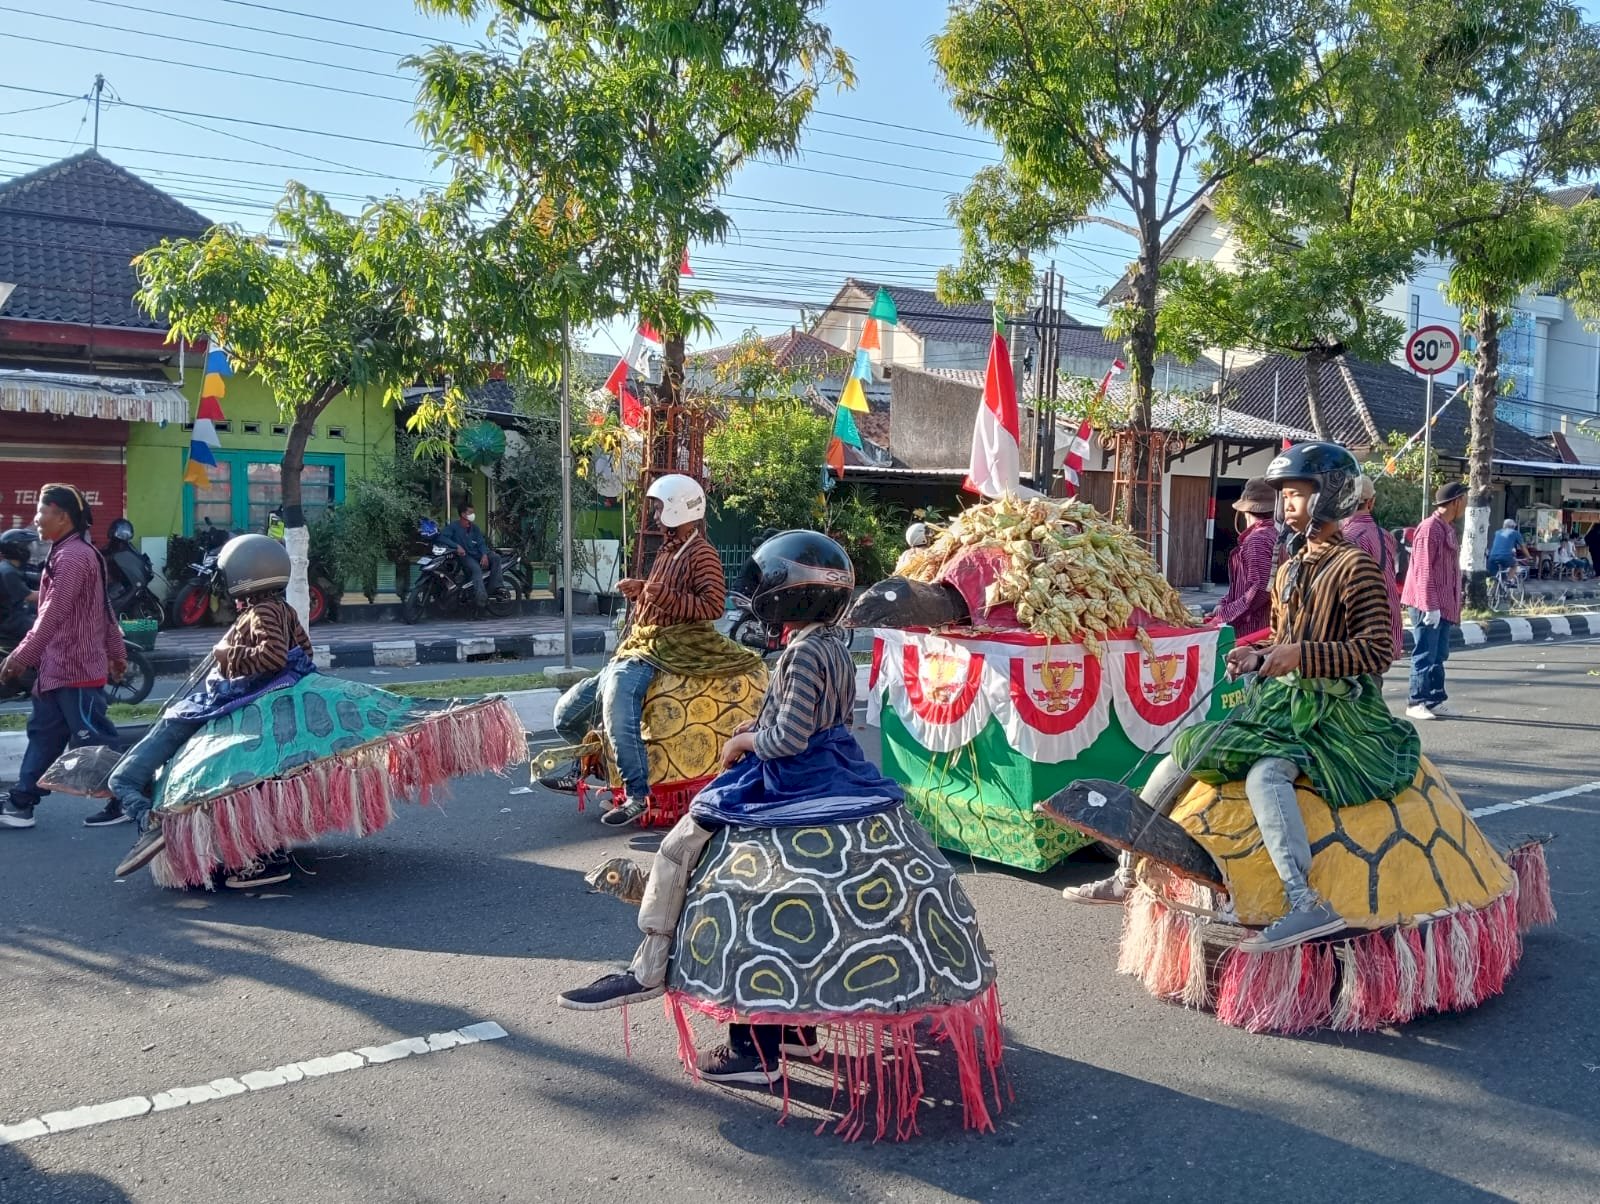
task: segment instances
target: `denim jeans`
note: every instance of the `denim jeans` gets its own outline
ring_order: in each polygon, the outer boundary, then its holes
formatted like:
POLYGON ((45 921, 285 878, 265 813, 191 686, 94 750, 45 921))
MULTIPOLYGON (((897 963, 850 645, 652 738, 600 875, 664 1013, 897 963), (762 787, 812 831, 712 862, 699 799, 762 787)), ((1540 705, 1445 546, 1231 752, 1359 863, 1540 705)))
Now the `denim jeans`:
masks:
POLYGON ((1449 653, 1449 634, 1452 624, 1442 618, 1437 626, 1429 627, 1423 623, 1423 612, 1415 608, 1408 608, 1414 641, 1409 686, 1409 705, 1435 706, 1447 700, 1445 684, 1445 666, 1449 653))
MULTIPOLYGON (((1264 846, 1285 887, 1291 909, 1303 909, 1318 901, 1307 880, 1312 858, 1307 832, 1293 786, 1300 771, 1291 760, 1266 756, 1254 763, 1245 778, 1246 794, 1264 846)), ((1169 755, 1157 765, 1140 796, 1153 806, 1161 800, 1164 813, 1181 798, 1194 779, 1169 755), (1167 801, 1158 798, 1176 783, 1181 783, 1167 801)), ((1124 852, 1119 859, 1119 877, 1131 882, 1133 856, 1124 852)))
POLYGON ((649 797, 649 759, 641 736, 642 710, 646 694, 655 677, 656 667, 642 659, 611 660, 598 674, 575 685, 556 703, 553 719, 555 730, 570 743, 580 743, 597 723, 602 724, 615 753, 617 768, 630 800, 649 797))
POLYGON ((142 830, 152 806, 152 788, 155 775, 184 745, 204 725, 203 721, 162 718, 155 723, 147 734, 124 756, 110 776, 108 785, 124 813, 142 830))
POLYGON ((499 589, 502 584, 503 562, 496 552, 491 551, 486 554, 489 560, 488 582, 486 587, 484 570, 478 560, 470 556, 461 557, 461 562, 468 575, 471 589, 479 606, 486 604, 488 591, 499 589))
POLYGON ((43 793, 38 788, 38 779, 68 748, 94 744, 119 745, 118 733, 107 715, 104 691, 98 687, 63 687, 33 695, 32 709, 26 728, 27 742, 16 786, 10 792, 13 803, 22 808, 36 805, 43 793))

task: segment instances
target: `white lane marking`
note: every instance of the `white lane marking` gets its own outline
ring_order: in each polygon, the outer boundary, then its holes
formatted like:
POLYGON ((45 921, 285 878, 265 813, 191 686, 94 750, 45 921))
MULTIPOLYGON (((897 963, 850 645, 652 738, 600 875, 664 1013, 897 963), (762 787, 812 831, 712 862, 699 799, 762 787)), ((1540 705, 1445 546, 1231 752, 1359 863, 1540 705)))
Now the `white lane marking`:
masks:
POLYGON ((1470 810, 1469 813, 1474 819, 1503 812, 1541 804, 1569 797, 1600 791, 1600 780, 1578 786, 1510 802, 1493 805, 1470 810))
POLYGON ((509 1033, 495 1021, 483 1021, 457 1029, 328 1055, 267 1070, 253 1071, 234 1078, 222 1078, 196 1086, 170 1088, 150 1097, 136 1096, 104 1103, 45 1113, 10 1125, 0 1123, 0 1146, 66 1131, 152 1114, 356 1069, 506 1037, 509 1033))

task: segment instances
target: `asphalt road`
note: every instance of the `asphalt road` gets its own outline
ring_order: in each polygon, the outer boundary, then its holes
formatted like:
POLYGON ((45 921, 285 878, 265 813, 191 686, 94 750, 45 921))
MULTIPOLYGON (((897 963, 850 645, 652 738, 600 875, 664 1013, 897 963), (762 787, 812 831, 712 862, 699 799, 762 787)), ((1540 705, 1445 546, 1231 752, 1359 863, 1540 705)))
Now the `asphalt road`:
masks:
POLYGON ((554 795, 509 793, 519 782, 473 780, 441 808, 408 809, 378 837, 327 843, 304 861, 314 873, 256 895, 162 892, 146 876, 116 884, 109 871, 131 833, 81 828, 82 800, 49 801, 34 831, 0 831, 0 1008, 7 1019, 0 1065, 0 1124, 494 1021, 508 1037, 0 1146, 0 1201, 221 1200, 321 1202, 953 1200, 1592 1201, 1600 1197, 1600 912, 1593 868, 1600 860, 1600 645, 1572 642, 1480 650, 1451 660, 1451 686, 1467 717, 1426 726, 1423 742, 1473 808, 1588 785, 1592 790, 1483 819, 1493 839, 1547 831, 1559 927, 1532 935, 1507 993, 1470 1014, 1422 1019, 1396 1032, 1289 1039, 1252 1036, 1155 1000, 1114 971, 1117 912, 1068 906, 1058 891, 1105 868, 1086 854, 1042 877, 968 864, 962 870, 1001 970, 1014 1101, 991 1136, 963 1134, 935 1054, 923 1137, 904 1145, 849 1144, 811 1132, 826 1087, 805 1090, 784 1127, 766 1093, 694 1085, 677 1066, 672 1028, 652 1004, 631 1009, 631 1058, 619 1014, 581 1015, 556 1009, 552 995, 627 956, 636 940, 631 909, 585 892, 581 872, 631 844, 554 795))

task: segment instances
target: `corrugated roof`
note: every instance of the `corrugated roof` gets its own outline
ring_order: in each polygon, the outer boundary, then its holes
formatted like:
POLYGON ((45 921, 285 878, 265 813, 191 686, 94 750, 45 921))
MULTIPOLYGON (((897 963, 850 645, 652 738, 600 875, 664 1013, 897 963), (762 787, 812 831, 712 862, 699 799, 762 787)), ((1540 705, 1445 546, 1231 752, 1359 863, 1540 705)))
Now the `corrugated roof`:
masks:
POLYGON ((210 220, 91 149, 0 185, 0 279, 18 285, 0 316, 15 319, 161 331, 167 324, 146 314, 132 302, 139 283, 129 261, 168 238, 198 237, 214 224, 210 220))

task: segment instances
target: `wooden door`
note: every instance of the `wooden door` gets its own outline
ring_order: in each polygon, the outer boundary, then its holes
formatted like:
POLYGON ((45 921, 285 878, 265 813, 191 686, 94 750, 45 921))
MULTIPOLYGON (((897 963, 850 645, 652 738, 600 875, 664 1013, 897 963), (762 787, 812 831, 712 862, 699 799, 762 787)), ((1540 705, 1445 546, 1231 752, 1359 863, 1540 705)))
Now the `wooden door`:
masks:
POLYGON ((1209 478, 1204 476, 1172 476, 1170 488, 1170 519, 1166 532, 1170 549, 1167 566, 1167 579, 1177 588, 1193 588, 1201 585, 1205 577, 1206 524, 1209 478))

